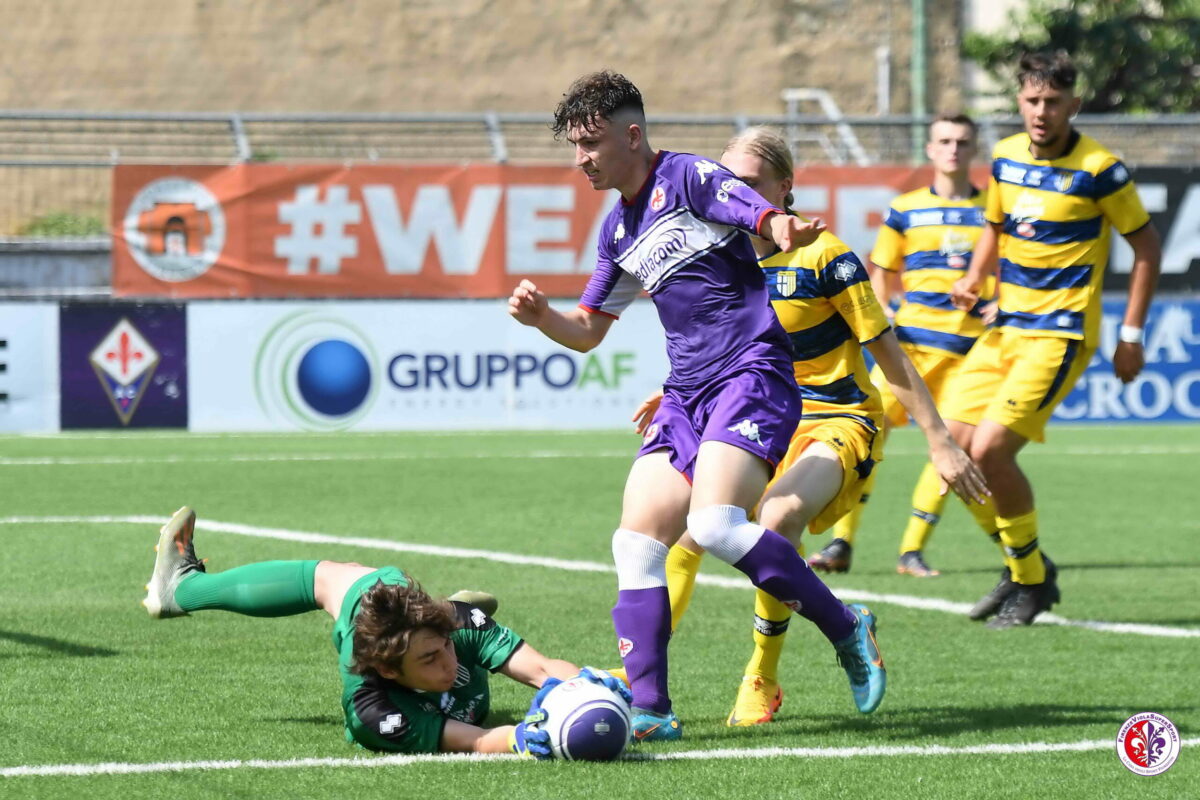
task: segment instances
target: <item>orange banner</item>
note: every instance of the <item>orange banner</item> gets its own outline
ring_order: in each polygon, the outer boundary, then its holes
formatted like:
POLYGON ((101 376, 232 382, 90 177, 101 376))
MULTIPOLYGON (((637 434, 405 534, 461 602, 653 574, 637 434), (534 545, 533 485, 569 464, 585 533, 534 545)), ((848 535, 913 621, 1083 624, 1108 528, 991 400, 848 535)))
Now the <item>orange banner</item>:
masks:
MULTIPOLYGON (((113 179, 113 288, 117 296, 217 298, 292 297, 490 298, 507 296, 518 281, 527 277, 553 297, 578 296, 594 266, 596 232, 617 195, 593 191, 577 170, 568 167, 468 166, 372 166, 251 164, 231 166, 116 166, 113 179)), ((796 173, 795 209, 828 220, 832 229, 864 256, 869 250, 888 204, 897 192, 918 187, 929 180, 928 168, 882 167, 860 168, 812 167, 796 173)))

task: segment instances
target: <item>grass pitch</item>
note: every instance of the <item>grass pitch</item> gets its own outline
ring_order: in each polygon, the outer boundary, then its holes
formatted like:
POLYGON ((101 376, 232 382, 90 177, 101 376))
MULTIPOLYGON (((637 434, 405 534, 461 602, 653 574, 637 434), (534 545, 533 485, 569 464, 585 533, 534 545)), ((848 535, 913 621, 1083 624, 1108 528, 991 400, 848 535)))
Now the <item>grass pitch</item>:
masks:
MULTIPOLYGON (((341 739, 338 681, 328 619, 319 613, 270 621, 208 611, 181 620, 151 621, 140 606, 158 525, 129 517, 166 517, 185 502, 196 507, 201 519, 244 526, 197 532, 197 550, 216 571, 253 560, 323 558, 403 566, 438 594, 466 587, 488 589, 502 598, 499 618, 543 651, 585 664, 617 664, 609 611, 616 595, 608 543, 636 438, 627 433, 565 433, 207 436, 165 433, 0 437, 0 700, 0 797, 444 796, 449 797, 934 797, 1188 797, 1200 786, 1200 748, 1188 745, 1168 773, 1144 779, 1126 771, 1109 747, 1124 719, 1140 711, 1170 716, 1186 741, 1200 732, 1197 670, 1200 561, 1200 427, 1052 428, 1048 445, 1031 445, 1022 460, 1037 490, 1043 543, 1061 567, 1062 618, 1160 626, 1123 633, 1053 624, 993 633, 953 612, 994 585, 999 556, 961 508, 950 507, 926 554, 943 576, 924 581, 894 574, 896 551, 923 454, 912 430, 894 436, 860 535, 852 573, 829 579, 834 590, 878 595, 879 640, 889 666, 889 693, 875 715, 858 715, 829 645, 802 619, 793 624, 783 663, 785 703, 775 723, 750 730, 723 726, 750 646, 751 592, 728 567, 708 558, 703 573, 720 580, 701 585, 671 649, 673 693, 686 730, 681 744, 640 746, 635 753, 662 758, 599 765, 383 758, 355 750, 341 739), (569 571, 537 559, 589 562, 590 568, 569 571), (449 550, 400 551, 407 545, 431 545, 449 550), (302 542, 295 531, 336 538, 302 542), (466 549, 526 557, 505 560, 466 549)), ((524 711, 531 692, 499 677, 493 681, 494 723, 511 721, 524 711)), ((827 539, 809 537, 810 552, 827 539)))

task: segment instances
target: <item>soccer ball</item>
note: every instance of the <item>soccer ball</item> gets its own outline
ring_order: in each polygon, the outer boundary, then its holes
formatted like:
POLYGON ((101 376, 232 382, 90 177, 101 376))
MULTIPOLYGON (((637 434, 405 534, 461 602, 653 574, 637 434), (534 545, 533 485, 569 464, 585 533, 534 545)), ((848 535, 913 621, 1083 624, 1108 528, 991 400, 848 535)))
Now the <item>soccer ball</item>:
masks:
POLYGON ((580 676, 564 681, 550 690, 540 704, 547 717, 537 726, 548 733, 554 757, 565 760, 606 761, 616 759, 624 750, 630 738, 631 720, 631 708, 624 699, 607 688, 580 676))

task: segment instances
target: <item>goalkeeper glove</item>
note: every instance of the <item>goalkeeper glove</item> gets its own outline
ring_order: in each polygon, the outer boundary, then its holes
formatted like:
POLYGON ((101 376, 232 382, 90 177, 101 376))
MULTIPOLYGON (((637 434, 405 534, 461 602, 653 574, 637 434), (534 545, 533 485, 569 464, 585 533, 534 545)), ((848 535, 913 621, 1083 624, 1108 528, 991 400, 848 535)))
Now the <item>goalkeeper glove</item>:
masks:
POLYGON ((546 714, 540 704, 552 688, 562 682, 558 678, 547 678, 543 685, 535 695, 523 721, 517 724, 509 737, 509 745, 512 752, 520 756, 542 760, 554 758, 550 745, 549 731, 541 730, 538 725, 546 719, 546 714))
POLYGON ((629 688, 619 679, 605 671, 594 667, 585 666, 581 669, 580 676, 592 682, 603 686, 624 699, 626 703, 632 703, 632 694, 629 688))

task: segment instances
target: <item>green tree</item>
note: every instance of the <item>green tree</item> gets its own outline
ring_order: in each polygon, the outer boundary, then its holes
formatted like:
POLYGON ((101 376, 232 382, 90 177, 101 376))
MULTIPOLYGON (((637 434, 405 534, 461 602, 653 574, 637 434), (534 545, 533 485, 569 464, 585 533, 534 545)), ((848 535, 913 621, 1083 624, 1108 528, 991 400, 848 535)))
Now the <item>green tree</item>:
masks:
POLYGON ((1034 0, 1010 17, 1011 26, 1008 32, 993 35, 969 34, 963 41, 963 53, 1003 85, 1013 86, 1018 59, 1026 52, 1064 50, 1074 59, 1081 80, 1077 90, 1083 98, 1083 113, 1179 113, 1200 111, 1200 0, 1034 0))

